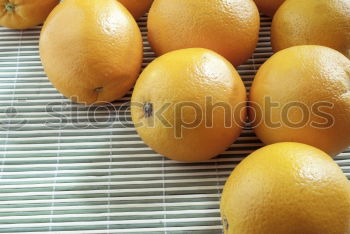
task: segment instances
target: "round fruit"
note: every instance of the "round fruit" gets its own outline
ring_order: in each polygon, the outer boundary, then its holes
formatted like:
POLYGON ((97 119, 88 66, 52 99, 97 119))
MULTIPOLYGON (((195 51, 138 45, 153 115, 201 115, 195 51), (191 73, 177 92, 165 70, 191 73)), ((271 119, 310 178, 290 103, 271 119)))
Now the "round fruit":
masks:
POLYGON ((233 65, 238 66, 247 60, 253 53, 258 40, 259 26, 260 18, 256 6, 252 0, 212 0, 208 1, 198 0, 155 0, 148 16, 148 38, 151 45, 156 54, 160 55, 170 51, 185 48, 205 48, 213 50, 228 59, 233 65))
POLYGON ((49 14, 52 10, 60 1, 58 0, 29 0, 31 1, 25 0, 0 0, 0 8, 1 12, 0 19, 0 25, 6 27, 16 29, 27 29, 43 23, 49 14))
POLYGON ((267 15, 272 17, 285 0, 254 0, 259 10, 263 13, 267 15))
POLYGON ((122 97, 133 85, 140 71, 141 67, 143 50, 141 33, 133 17, 120 3, 114 0, 106 0, 102 1, 96 0, 66 0, 55 8, 49 16, 43 27, 40 39, 40 54, 43 65, 48 77, 54 86, 65 96, 79 103, 89 104, 101 102, 109 102, 122 97))
POLYGON ((117 0, 120 2, 127 8, 134 17, 135 19, 139 19, 141 17, 148 11, 152 4, 153 0, 117 0))
POLYGON ((346 149, 350 144, 350 61, 343 54, 324 46, 309 46, 296 46, 278 52, 265 62, 258 71, 251 88, 250 100, 254 106, 255 111, 250 112, 256 134, 266 144, 289 141, 304 143, 317 147, 332 155, 336 155, 346 149))
POLYGON ((171 159, 191 162, 207 160, 221 153, 236 140, 240 133, 246 114, 246 93, 244 85, 239 75, 232 65, 221 56, 207 49, 193 48, 170 52, 158 58, 148 65, 139 78, 133 91, 131 110, 132 118, 138 133, 144 141, 148 145, 157 152, 171 159))
POLYGON ((329 47, 339 51, 349 58, 350 58, 350 0, 287 0, 278 10, 274 17, 271 29, 271 39, 273 50, 278 51, 296 45, 321 45, 329 47))
POLYGON ((275 233, 282 234, 341 234, 350 233, 350 183, 336 163, 325 153, 311 146, 303 144, 286 142, 267 146, 254 152, 241 162, 234 170, 225 184, 221 200, 221 213, 224 226, 225 234, 270 234, 275 233))

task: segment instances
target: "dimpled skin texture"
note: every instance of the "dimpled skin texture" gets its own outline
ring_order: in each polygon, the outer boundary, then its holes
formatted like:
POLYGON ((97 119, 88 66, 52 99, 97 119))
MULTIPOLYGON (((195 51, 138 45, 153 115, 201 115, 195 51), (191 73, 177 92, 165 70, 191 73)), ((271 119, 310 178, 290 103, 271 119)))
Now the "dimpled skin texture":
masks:
POLYGON ((213 50, 228 59, 233 65, 238 66, 247 60, 253 53, 258 40, 259 27, 260 17, 256 6, 252 0, 211 0, 207 1, 199 0, 155 0, 150 10, 148 17, 148 38, 151 45, 156 54, 160 55, 173 50, 185 48, 205 48, 213 50))
POLYGON ((52 10, 59 2, 59 0, 0 0, 0 25, 6 27, 16 29, 27 29, 43 23, 49 14, 52 10), (7 10, 5 6, 10 3, 12 3, 14 7, 14 10, 7 10))
POLYGON ((132 119, 139 134, 146 144, 159 153, 169 158, 176 160, 192 162, 207 160, 221 153, 236 140, 240 133, 246 114, 246 91, 243 83, 234 67, 223 57, 209 50, 192 48, 170 52, 158 58, 146 67, 136 83, 132 97, 132 102, 141 104, 131 106, 132 119), (206 97, 211 98, 213 106, 219 102, 224 102, 232 108, 237 107, 236 112, 228 110, 225 117, 224 108, 219 106, 211 111, 209 105, 205 108, 206 97), (181 116, 174 105, 186 104, 190 102, 198 105, 197 112, 191 107, 184 107, 181 116), (170 124, 167 128, 163 121, 154 114, 160 111, 166 102, 172 105, 162 113, 163 118, 170 124), (151 103, 153 107, 153 116, 147 117, 141 106, 145 103, 151 103), (197 123, 190 128, 182 128, 182 135, 176 134, 180 122, 197 123), (205 121, 208 115, 212 120, 205 121), (207 121, 209 128, 204 126, 207 121))
POLYGON ((254 0, 259 10, 263 13, 267 15, 272 17, 285 0, 254 0))
POLYGON ((114 0, 106 0, 102 1, 96 0, 65 0, 54 9, 43 26, 40 39, 40 55, 46 73, 53 85, 65 96, 79 103, 90 104, 98 102, 110 102, 122 97, 133 85, 141 69, 143 50, 141 33, 132 15, 118 2, 114 0))
POLYGON ((296 45, 323 45, 337 50, 349 58, 350 58, 350 0, 287 0, 278 10, 274 17, 271 29, 271 41, 274 52, 296 45))
POLYGON ((226 234, 350 234, 350 184, 336 163, 325 153, 313 147, 298 143, 277 143, 260 149, 251 154, 236 167, 225 184, 221 201, 221 212, 226 234))
MULTIPOLYGON (((251 88, 250 101, 257 103, 265 111, 267 106, 264 102, 265 96, 270 98, 272 102, 276 103, 280 106, 273 106, 270 111, 266 111, 262 116, 262 112, 256 111, 257 117, 253 123, 257 136, 266 144, 289 141, 298 142, 308 144, 319 148, 333 156, 339 154, 350 145, 350 60, 337 51, 323 46, 296 46, 280 51, 274 55, 264 63, 258 71, 251 88), (304 107, 299 106, 289 109, 288 114, 283 110, 288 103, 296 102, 301 103, 304 107), (269 127, 271 122, 275 123, 278 122, 282 123, 282 127, 269 127), (301 123, 295 128, 292 123, 301 123)), ((255 119, 252 111, 251 120, 255 119)))
POLYGON ((134 17, 135 19, 139 19, 142 16, 148 11, 152 4, 153 0, 117 0, 120 2, 127 8, 134 17))

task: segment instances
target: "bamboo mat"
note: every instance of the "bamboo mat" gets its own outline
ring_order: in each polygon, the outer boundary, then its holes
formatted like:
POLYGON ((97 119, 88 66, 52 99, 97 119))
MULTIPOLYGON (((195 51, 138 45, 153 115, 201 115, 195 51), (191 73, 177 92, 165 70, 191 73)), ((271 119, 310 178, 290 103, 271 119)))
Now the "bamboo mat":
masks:
MULTIPOLYGON (((188 164, 169 160, 155 153, 141 141, 132 125, 127 102, 130 100, 131 92, 124 98, 115 102, 113 108, 87 108, 73 103, 63 97, 51 86, 42 68, 38 52, 38 41, 41 27, 37 27, 30 30, 18 31, 0 28, 0 223, 0 233, 158 233, 194 233, 209 234, 222 233, 219 209, 220 194, 226 179, 234 167, 248 154, 262 146, 250 128, 245 129, 238 141, 219 157, 207 162, 188 164)), ((252 58, 247 63, 237 68, 248 89, 259 66, 272 54, 269 35, 271 20, 262 16, 259 44, 252 58)), ((154 56, 146 39, 146 16, 138 22, 144 39, 145 53, 143 67, 153 60, 154 56)), ((345 174, 350 178, 350 150, 337 157, 337 162, 342 168, 345 174)))

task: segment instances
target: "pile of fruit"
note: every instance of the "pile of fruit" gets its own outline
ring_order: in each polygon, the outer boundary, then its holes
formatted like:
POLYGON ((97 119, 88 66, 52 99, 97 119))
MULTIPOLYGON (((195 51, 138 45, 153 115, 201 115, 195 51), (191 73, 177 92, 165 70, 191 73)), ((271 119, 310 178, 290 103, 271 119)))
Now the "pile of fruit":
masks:
POLYGON ((40 53, 42 64, 49 79, 59 92, 76 102, 87 105, 101 105, 121 98, 135 85, 131 102, 131 114, 136 130, 145 143, 157 152, 171 159, 189 162, 208 160, 220 154, 238 138, 243 127, 248 124, 253 127, 258 137, 267 145, 245 158, 232 173, 224 187, 221 203, 221 211, 225 234, 350 234, 350 183, 332 158, 350 146, 350 0, 166 0, 63 0, 0 0, 1 10, 0 25, 11 28, 23 29, 44 23, 40 38, 40 53), (258 9, 273 18, 271 29, 271 43, 275 53, 259 69, 254 79, 248 98, 245 86, 235 67, 241 65, 253 54, 259 37, 260 17, 258 9), (135 20, 149 10, 147 26, 149 43, 158 57, 140 73, 143 56, 143 43, 141 33, 135 20))

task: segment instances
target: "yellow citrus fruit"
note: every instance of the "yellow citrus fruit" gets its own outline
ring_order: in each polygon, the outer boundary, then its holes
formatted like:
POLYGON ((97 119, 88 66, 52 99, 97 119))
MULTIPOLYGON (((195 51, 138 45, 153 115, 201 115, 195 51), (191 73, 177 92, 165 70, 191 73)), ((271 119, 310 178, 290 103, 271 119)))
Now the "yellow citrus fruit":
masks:
POLYGON ((225 184, 221 201, 221 213, 226 234, 345 234, 350 233, 350 183, 336 163, 325 153, 313 147, 304 144, 284 142, 267 146, 254 152, 241 162, 234 170, 225 184))
POLYGON ((339 51, 349 58, 350 58, 350 0, 287 0, 278 10, 274 16, 271 31, 271 39, 273 50, 278 51, 292 46, 301 45, 320 45, 329 47, 339 51))
POLYGON ((254 0, 259 10, 263 13, 267 15, 272 17, 285 0, 254 0))
POLYGON ((185 48, 205 48, 213 50, 223 56, 236 66, 241 64, 247 60, 252 54, 258 41, 259 25, 260 20, 258 11, 253 0, 212 0, 208 1, 198 0, 155 0, 150 10, 148 17, 148 38, 151 45, 156 54, 160 55, 170 51, 185 48))
POLYGON ((250 112, 256 134, 266 144, 289 141, 304 143, 317 147, 334 156, 346 149, 350 144, 350 60, 337 51, 327 47, 306 45, 291 47, 277 53, 265 62, 258 71, 251 88, 250 95, 250 100, 254 106, 255 111, 250 112))
POLYGON ((158 58, 146 67, 136 83, 132 97, 131 114, 137 131, 146 144, 159 153, 171 159, 191 162, 207 160, 221 153, 236 140, 240 133, 246 114, 246 93, 244 85, 238 73, 228 61, 218 54, 207 49, 193 48, 170 52, 158 58))
POLYGON ((0 19, 0 25, 6 27, 16 29, 26 29, 40 24, 44 22, 47 17, 52 10, 60 1, 58 0, 0 0, 0 12, 1 10, 0 19))
POLYGON ((142 16, 148 11, 152 4, 153 0, 117 0, 120 2, 127 8, 134 17, 135 19, 139 19, 142 16))
POLYGON ((102 1, 96 0, 65 0, 54 9, 44 24, 40 39, 40 55, 46 74, 54 86, 65 96, 77 102, 88 104, 99 102, 109 102, 120 98, 132 87, 140 72, 143 54, 142 37, 139 29, 132 15, 118 2, 114 0, 106 0, 102 1))

